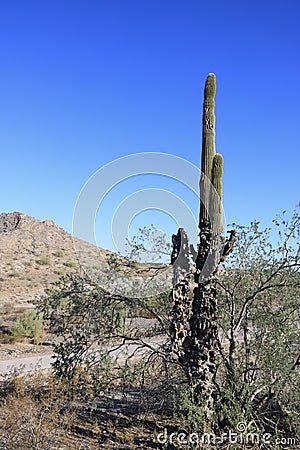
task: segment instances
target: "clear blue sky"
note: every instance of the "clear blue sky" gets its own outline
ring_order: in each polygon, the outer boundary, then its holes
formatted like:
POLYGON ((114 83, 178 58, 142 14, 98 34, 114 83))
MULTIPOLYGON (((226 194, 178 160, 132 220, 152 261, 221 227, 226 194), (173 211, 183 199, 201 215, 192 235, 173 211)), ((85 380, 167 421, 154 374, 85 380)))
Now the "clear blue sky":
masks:
MULTIPOLYGON (((227 222, 246 224, 255 218, 266 224, 283 209, 292 209, 299 200, 300 137, 300 2, 296 0, 275 0, 155 1, 52 0, 34 1, 1 0, 0 5, 0 87, 1 211, 21 211, 43 220, 50 218, 70 232, 74 206, 82 186, 95 171, 116 158, 139 152, 163 152, 179 156, 199 166, 201 142, 201 120, 204 82, 208 72, 217 74, 217 149, 225 158, 224 203, 227 222)), ((111 246, 105 230, 98 243, 105 247, 111 246)), ((154 178, 145 182, 148 187, 158 187, 154 178)), ((133 192, 135 187, 124 187, 123 193, 133 192)), ((155 225, 160 228, 159 217, 155 216, 155 225)), ((142 219, 147 223, 151 218, 149 214, 142 219)), ((197 208, 196 202, 190 202, 191 208, 197 208)))

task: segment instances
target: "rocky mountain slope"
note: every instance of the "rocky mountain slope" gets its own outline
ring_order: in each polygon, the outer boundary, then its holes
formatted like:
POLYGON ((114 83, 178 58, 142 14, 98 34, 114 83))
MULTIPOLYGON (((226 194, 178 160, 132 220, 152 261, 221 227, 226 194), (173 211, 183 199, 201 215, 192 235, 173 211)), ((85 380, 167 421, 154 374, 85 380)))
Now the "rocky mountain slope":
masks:
MULTIPOLYGON (((64 274, 77 271, 82 272, 74 246, 73 237, 51 220, 41 221, 19 212, 0 214, 0 304, 15 303, 25 303, 30 302, 54 281, 64 274)), ((101 267, 107 254, 112 253, 75 238, 76 248, 80 250, 81 259, 92 267, 101 267)))

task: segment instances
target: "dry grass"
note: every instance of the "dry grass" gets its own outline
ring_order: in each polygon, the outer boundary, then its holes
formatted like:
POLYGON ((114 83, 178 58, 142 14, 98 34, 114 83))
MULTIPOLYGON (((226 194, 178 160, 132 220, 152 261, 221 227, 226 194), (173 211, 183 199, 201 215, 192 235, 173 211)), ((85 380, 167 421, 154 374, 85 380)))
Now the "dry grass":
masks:
POLYGON ((128 397, 121 395, 114 397, 102 395, 94 401, 86 401, 75 399, 70 400, 67 396, 54 381, 51 375, 42 374, 13 377, 2 381, 0 404, 1 409, 0 416, 0 450, 63 450, 134 449, 161 448, 155 441, 156 434, 160 429, 158 422, 162 425, 161 416, 150 411, 146 415, 141 412, 138 391, 128 397))

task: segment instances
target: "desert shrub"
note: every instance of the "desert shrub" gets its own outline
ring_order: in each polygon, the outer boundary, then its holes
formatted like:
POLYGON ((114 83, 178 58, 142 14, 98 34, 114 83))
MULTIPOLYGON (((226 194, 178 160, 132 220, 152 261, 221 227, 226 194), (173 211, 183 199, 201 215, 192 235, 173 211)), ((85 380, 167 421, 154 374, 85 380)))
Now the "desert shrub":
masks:
POLYGON ((64 256, 64 251, 60 249, 58 249, 54 251, 53 254, 55 257, 60 258, 64 256))
POLYGON ((36 260, 36 263, 40 265, 50 265, 50 259, 48 257, 44 256, 40 258, 41 259, 36 260))
POLYGON ((63 263, 66 267, 71 268, 77 267, 76 266, 76 262, 72 260, 68 260, 63 263))
POLYGON ((6 333, 0 333, 0 343, 5 344, 11 344, 15 343, 16 339, 16 336, 10 333, 4 332, 6 333))
POLYGON ((43 322, 41 316, 35 311, 30 311, 22 314, 17 318, 17 323, 10 328, 11 333, 16 337, 23 337, 34 338, 37 343, 41 340, 43 331, 43 322))
POLYGON ((170 292, 170 290, 159 294, 150 296, 149 297, 133 299, 130 305, 129 314, 132 317, 142 317, 151 319, 156 317, 158 315, 164 322, 166 326, 168 326, 169 314, 172 307, 170 292))
POLYGON ((33 264, 33 262, 31 261, 23 261, 23 265, 26 267, 31 267, 33 264))
POLYGON ((220 365, 216 382, 219 393, 216 405, 220 424, 235 427, 237 416, 245 421, 258 420, 261 426, 268 426, 275 434, 280 430, 296 430, 299 426, 299 418, 297 412, 300 403, 299 342, 299 329, 300 261, 299 242, 300 218, 296 210, 290 220, 276 219, 275 223, 279 228, 280 243, 276 245, 271 241, 269 229, 261 229, 258 222, 253 222, 247 227, 235 226, 239 233, 240 238, 220 277, 218 319, 220 334, 220 365))
POLYGON ((157 333, 158 327, 160 332, 165 332, 165 320, 157 315, 158 304, 151 298, 148 305, 146 299, 127 298, 119 295, 112 295, 99 286, 92 283, 86 278, 71 274, 60 278, 50 289, 46 290, 46 295, 38 302, 38 309, 42 314, 47 328, 56 338, 54 350, 56 357, 53 367, 58 378, 64 378, 69 386, 69 392, 73 392, 73 387, 79 391, 79 387, 89 386, 88 390, 93 395, 101 390, 106 389, 110 382, 120 376, 117 367, 116 356, 110 354, 110 348, 114 342, 121 346, 129 342, 135 344, 137 349, 145 347, 142 334, 138 325, 129 322, 133 312, 139 308, 143 310, 153 318, 153 330, 147 329, 149 335, 157 333))
POLYGON ((54 273, 58 275, 62 275, 64 272, 65 271, 64 268, 60 267, 58 267, 54 269, 54 273))

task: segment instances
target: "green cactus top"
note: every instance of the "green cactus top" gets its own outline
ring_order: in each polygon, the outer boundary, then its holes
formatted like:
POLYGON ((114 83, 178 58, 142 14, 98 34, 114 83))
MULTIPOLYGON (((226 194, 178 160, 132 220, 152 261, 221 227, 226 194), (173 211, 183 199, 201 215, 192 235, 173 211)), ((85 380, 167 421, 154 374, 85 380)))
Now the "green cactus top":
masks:
POLYGON ((204 101, 205 103, 209 103, 214 102, 214 100, 216 93, 216 77, 214 73, 210 73, 207 77, 205 86, 204 95, 204 101))

